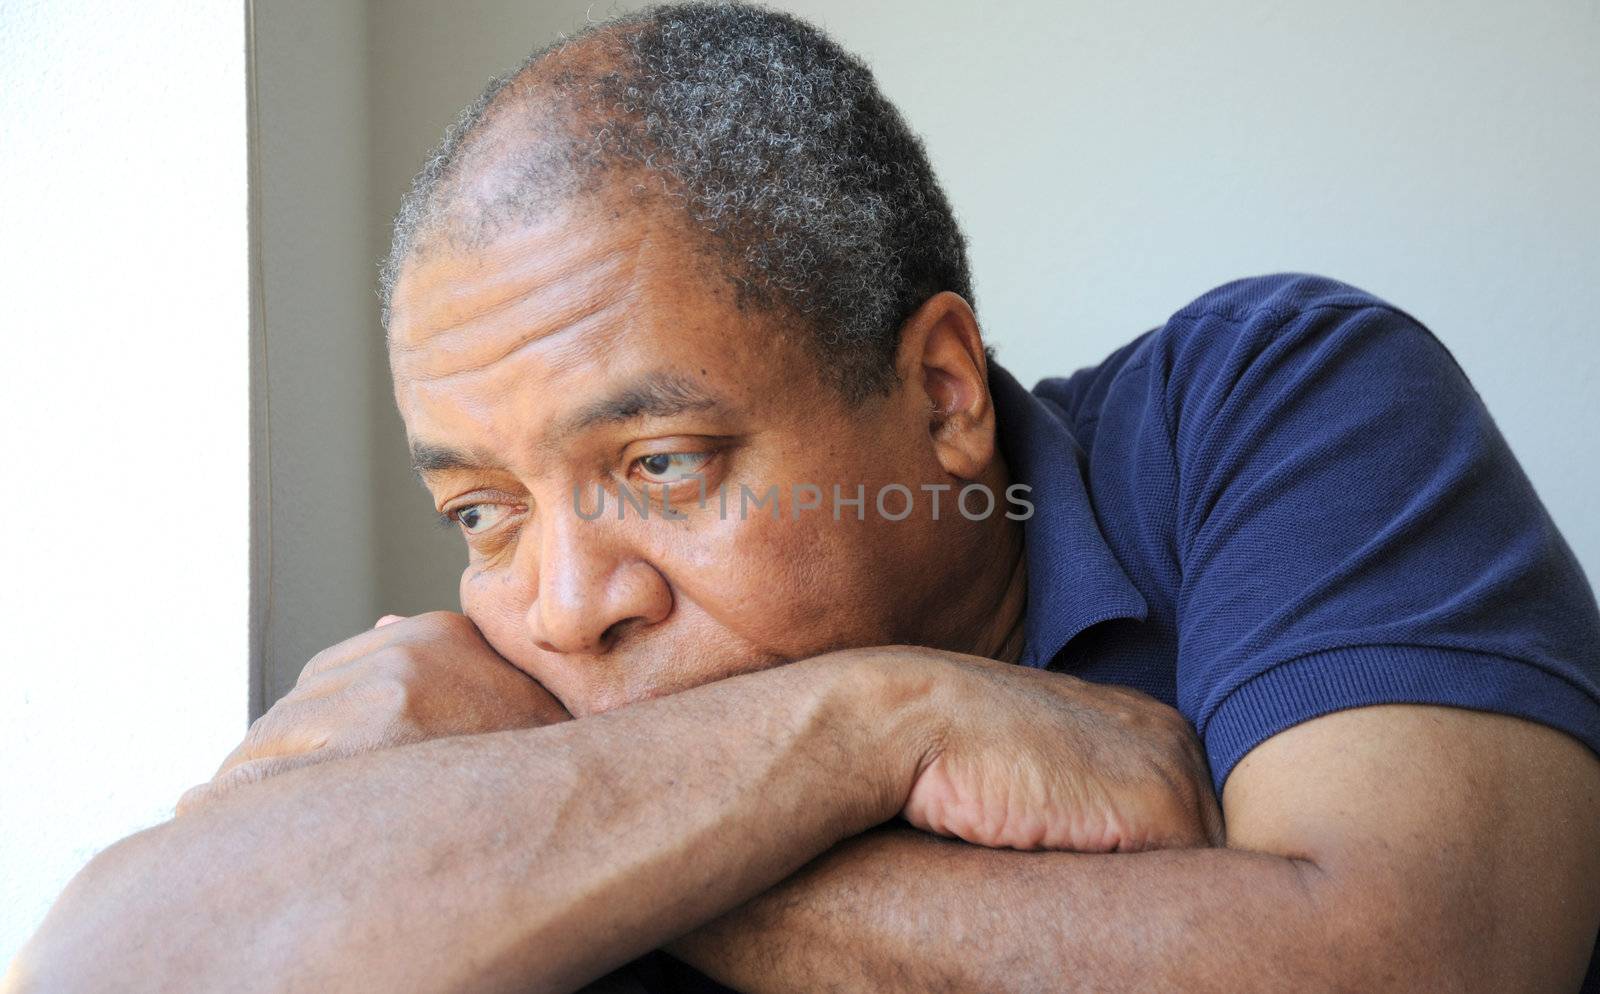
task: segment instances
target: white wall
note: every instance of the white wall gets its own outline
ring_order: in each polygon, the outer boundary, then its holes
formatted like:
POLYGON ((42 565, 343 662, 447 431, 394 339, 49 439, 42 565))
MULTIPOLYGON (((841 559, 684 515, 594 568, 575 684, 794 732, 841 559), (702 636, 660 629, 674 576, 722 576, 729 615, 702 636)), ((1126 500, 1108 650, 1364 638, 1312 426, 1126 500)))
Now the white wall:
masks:
MULTIPOLYGON (((1213 285, 1239 276, 1281 270, 1319 271, 1376 291, 1430 324, 1466 368, 1593 581, 1600 578, 1600 518, 1590 508, 1600 485, 1600 334, 1600 13, 1590 0, 1459 0, 1213 3, 1028 0, 1004 4, 894 0, 790 0, 775 5, 817 21, 872 64, 884 89, 922 134, 971 240, 980 318, 1002 361, 1028 382, 1092 363, 1213 285)), ((488 77, 554 35, 633 3, 377 0, 370 4, 375 255, 382 251, 383 226, 431 142, 488 77)), ((379 597, 407 611, 454 602, 459 553, 427 526, 418 498, 386 507, 379 597)), ((404 473, 391 404, 379 399, 378 476, 393 495, 404 473)))
POLYGON ((152 2, 122 6, 2 0, 0 8, 0 510, 8 528, 0 574, 0 968, 9 961, 68 879, 98 848, 165 818, 182 790, 205 779, 244 731, 248 688, 249 338, 244 19, 237 5, 152 2))

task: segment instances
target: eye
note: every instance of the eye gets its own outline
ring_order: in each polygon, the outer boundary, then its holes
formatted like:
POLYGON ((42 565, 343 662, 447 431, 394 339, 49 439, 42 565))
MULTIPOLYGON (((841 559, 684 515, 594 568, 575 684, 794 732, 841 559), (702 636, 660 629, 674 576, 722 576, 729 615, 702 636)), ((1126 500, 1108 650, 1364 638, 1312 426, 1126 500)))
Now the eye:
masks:
POLYGON ((671 485, 684 480, 704 467, 713 454, 703 453, 661 453, 644 456, 634 461, 647 482, 661 485, 671 485))
POLYGON ((469 534, 479 534, 490 529, 503 520, 509 510, 505 505, 488 503, 466 505, 448 512, 448 516, 460 524, 463 530, 469 534))

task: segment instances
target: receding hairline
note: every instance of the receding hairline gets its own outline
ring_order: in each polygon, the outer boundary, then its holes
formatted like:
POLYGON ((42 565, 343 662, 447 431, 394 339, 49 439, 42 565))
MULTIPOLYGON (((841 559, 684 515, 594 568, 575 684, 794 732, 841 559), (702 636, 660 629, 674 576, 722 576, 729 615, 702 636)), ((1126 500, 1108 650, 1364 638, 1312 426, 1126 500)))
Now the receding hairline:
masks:
POLYGON ((503 76, 458 120, 454 145, 443 155, 450 160, 404 222, 404 241, 396 245, 383 291, 386 323, 394 285, 408 260, 441 242, 456 248, 478 248, 507 228, 571 201, 618 192, 619 182, 602 191, 609 174, 625 167, 640 192, 668 178, 642 164, 631 164, 584 146, 612 120, 569 92, 574 85, 589 85, 624 72, 628 61, 620 42, 640 27, 626 20, 595 24, 539 50, 503 76))
POLYGON ((637 168, 642 184, 689 219, 732 281, 739 304, 801 319, 820 363, 848 396, 887 392, 896 380, 893 359, 901 323, 932 293, 951 289, 973 302, 965 240, 920 139, 880 89, 867 63, 801 17, 753 4, 688 2, 650 6, 584 29, 537 51, 495 81, 460 115, 416 176, 395 220, 394 235, 379 283, 386 321, 399 265, 426 244, 446 237, 466 246, 492 236, 507 218, 525 217, 621 168, 637 168))

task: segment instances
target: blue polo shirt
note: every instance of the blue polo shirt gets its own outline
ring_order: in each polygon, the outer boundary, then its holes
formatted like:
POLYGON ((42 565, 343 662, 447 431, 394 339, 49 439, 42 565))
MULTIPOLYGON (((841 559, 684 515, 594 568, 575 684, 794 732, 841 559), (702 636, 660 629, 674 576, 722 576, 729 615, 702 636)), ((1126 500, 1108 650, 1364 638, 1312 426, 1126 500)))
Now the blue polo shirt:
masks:
POLYGON ((1337 710, 1385 702, 1447 705, 1512 714, 1563 730, 1600 754, 1600 612, 1582 571, 1463 371, 1440 341, 1408 314, 1354 287, 1314 276, 1279 275, 1241 280, 1212 290, 1097 365, 1025 390, 1002 368, 990 374, 1002 448, 1015 479, 1032 486, 1036 513, 1024 526, 1029 586, 1024 664, 1136 688, 1176 707, 1194 724, 1205 746, 1217 791, 1251 748, 1297 723, 1337 710))
MULTIPOLYGON (((1002 448, 1016 481, 1031 485, 1036 514, 1024 525, 1029 589, 1024 664, 1136 688, 1180 709, 1200 734, 1218 793, 1244 754, 1281 730, 1340 709, 1387 703, 1448 705, 1514 715, 1562 730, 1600 754, 1600 612, 1586 577, 1464 372, 1434 335, 1408 314, 1357 288, 1316 276, 1285 274, 1236 281, 1210 291, 1097 365, 1038 383, 1031 393, 998 366, 990 373, 1002 448)), ((1599 945, 1581 992, 1600 994, 1599 945)))
MULTIPOLYGON (((998 364, 990 366, 1000 445, 1014 481, 1029 484, 1035 510, 1024 526, 1028 585, 1023 664, 1138 689, 1179 709, 1199 731, 1218 792, 1251 748, 1291 726, 1340 709, 1386 703, 1449 705, 1515 715, 1560 729, 1600 752, 1600 611, 1583 573, 1472 386, 1447 349, 1415 319, 1372 295, 1326 278, 1290 274, 1240 280, 1210 291, 1093 367, 1042 381, 1030 392, 998 364)), ((700 989, 671 964, 662 989, 700 989)), ((1583 991, 1600 994, 1595 960, 1583 991)))

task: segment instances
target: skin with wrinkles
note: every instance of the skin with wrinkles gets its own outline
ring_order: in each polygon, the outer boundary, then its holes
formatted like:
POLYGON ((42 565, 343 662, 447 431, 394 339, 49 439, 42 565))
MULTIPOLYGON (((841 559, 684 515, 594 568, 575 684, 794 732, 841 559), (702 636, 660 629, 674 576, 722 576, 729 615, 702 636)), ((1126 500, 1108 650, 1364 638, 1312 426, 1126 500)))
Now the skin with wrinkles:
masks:
POLYGON ((746 991, 1539 991, 1575 989, 1600 919, 1600 761, 1572 738, 1525 721, 1450 709, 1386 706, 1327 715, 1274 737, 1241 761, 1226 785, 1227 846, 1194 733, 1172 709, 1132 692, 1015 666, 1027 585, 1018 523, 920 512, 901 522, 823 515, 723 517, 678 480, 649 482, 656 466, 694 465, 715 485, 983 484, 1004 491, 982 343, 970 307, 954 292, 932 293, 899 328, 895 389, 853 406, 835 389, 783 314, 748 309, 681 219, 624 189, 582 197, 485 242, 408 258, 396 286, 390 333, 395 392, 419 468, 438 509, 459 519, 470 552, 460 588, 465 612, 397 619, 321 653, 179 818, 111 846, 74 880, 6 978, 4 990, 567 991, 657 946, 746 991), (670 492, 683 517, 581 520, 571 490, 632 484, 670 492), (885 823, 894 817, 974 846, 885 823))
POLYGON ((795 337, 735 304, 731 287, 693 252, 691 236, 661 212, 636 213, 625 225, 602 203, 588 200, 477 255, 431 253, 404 272, 390 321, 396 397, 414 450, 450 449, 480 456, 470 465, 421 472, 437 506, 444 513, 475 505, 497 523, 468 538, 469 563, 461 579, 462 606, 497 650, 581 715, 845 646, 910 643, 988 655, 999 653, 1021 617, 1019 597, 982 629, 970 622, 1020 581, 1021 524, 1000 514, 976 523, 954 513, 949 498, 937 522, 927 501, 903 522, 830 513, 831 487, 874 495, 884 485, 984 483, 1002 494, 1008 481, 995 447, 975 333, 957 300, 937 333, 965 358, 964 381, 935 369, 926 386, 947 407, 982 397, 980 409, 947 416, 935 444, 907 445, 933 424, 919 368, 909 388, 853 406, 829 391, 795 337), (609 512, 590 522, 573 513, 574 487, 591 507, 596 488, 647 487, 660 510, 663 487, 637 467, 640 458, 671 453, 735 499, 725 515, 715 498, 699 507, 700 482, 689 479, 669 489, 682 521, 609 512), (548 442, 576 407, 632 384, 683 381, 706 393, 715 406, 591 429, 548 442), (762 495, 775 485, 781 497, 778 521, 763 509, 739 515, 740 487, 762 495), (824 510, 794 513, 793 486, 809 482, 825 490, 824 510), (973 565, 969 571, 930 571, 925 564, 945 557, 973 565))

